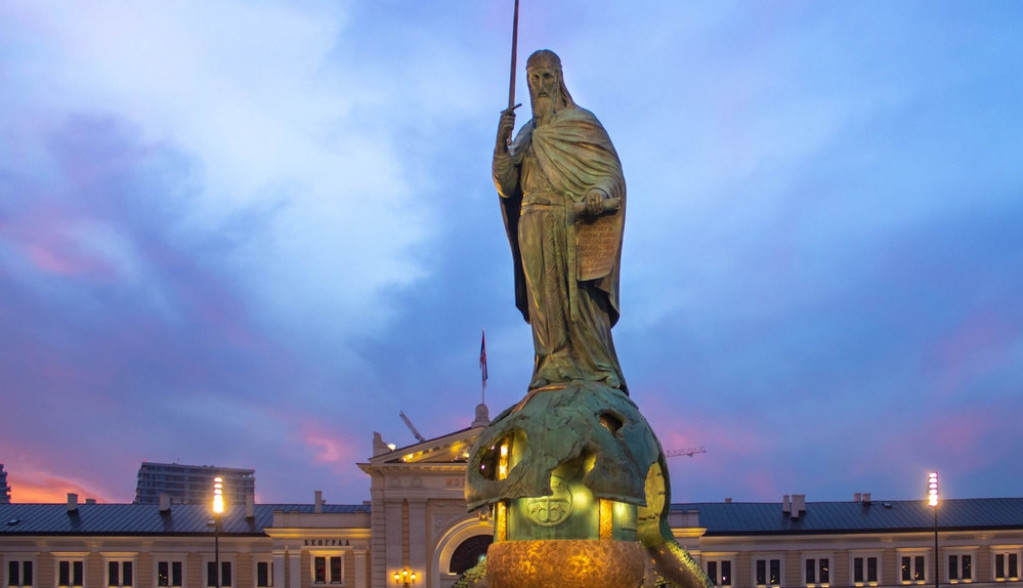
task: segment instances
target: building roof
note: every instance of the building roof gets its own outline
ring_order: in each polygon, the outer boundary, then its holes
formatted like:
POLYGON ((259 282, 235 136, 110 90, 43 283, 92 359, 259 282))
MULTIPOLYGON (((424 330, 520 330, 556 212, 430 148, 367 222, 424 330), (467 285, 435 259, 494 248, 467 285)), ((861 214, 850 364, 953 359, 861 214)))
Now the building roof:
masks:
MULTIPOLYGON (((698 527, 706 528, 706 536, 722 535, 859 533, 933 531, 934 513, 922 500, 910 501, 836 502, 807 502, 805 510, 797 518, 783 512, 781 503, 751 503, 733 502, 672 504, 672 513, 698 512, 698 527)), ((66 504, 0 504, 0 536, 65 534, 76 535, 202 535, 212 533, 209 505, 174 504, 168 512, 161 512, 158 505, 140 504, 79 504, 75 513, 69 513, 66 504)), ((941 502, 937 513, 941 530, 1023 529, 1023 498, 984 498, 980 499, 946 499, 941 502)), ((315 513, 315 504, 255 504, 252 519, 246 518, 244 505, 229 506, 223 516, 221 532, 228 535, 263 535, 264 529, 272 526, 274 512, 315 513)), ((370 514, 370 505, 333 505, 323 504, 321 513, 370 514)))
POLYGON ((255 474, 254 468, 244 468, 228 467, 212 465, 198 465, 142 461, 139 469, 139 473, 151 471, 161 471, 166 470, 186 472, 195 472, 216 474, 217 473, 226 473, 250 476, 255 474))
MULTIPOLYGON (((672 504, 672 512, 698 512, 698 526, 707 529, 706 535, 727 535, 801 533, 868 533, 900 531, 934 530, 934 512, 923 500, 905 501, 874 501, 869 502, 807 502, 805 511, 797 517, 784 513, 781 503, 706 503, 672 504)), ((1023 498, 984 498, 980 499, 943 499, 938 508, 938 521, 941 530, 1008 529, 1023 529, 1023 498)))
MULTIPOLYGON (((212 515, 208 505, 190 504, 174 504, 165 512, 161 512, 158 505, 144 504, 78 504, 77 511, 70 514, 66 504, 0 504, 0 536, 64 534, 79 535, 183 535, 208 534, 212 532, 212 515)), ((314 504, 256 504, 253 510, 253 518, 247 519, 244 505, 228 506, 223 516, 221 533, 228 535, 264 535, 264 528, 272 526, 274 512, 314 513, 314 504)), ((321 513, 370 513, 369 505, 331 505, 323 504, 321 513)))

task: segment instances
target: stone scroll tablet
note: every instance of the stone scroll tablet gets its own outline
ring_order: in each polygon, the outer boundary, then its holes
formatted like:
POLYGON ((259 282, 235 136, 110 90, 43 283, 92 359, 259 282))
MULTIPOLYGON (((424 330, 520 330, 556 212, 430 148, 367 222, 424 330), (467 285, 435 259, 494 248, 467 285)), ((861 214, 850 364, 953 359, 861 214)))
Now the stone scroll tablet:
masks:
POLYGON ((610 271, 616 262, 622 235, 624 214, 618 209, 613 212, 606 213, 591 221, 581 219, 575 226, 575 232, 577 267, 577 279, 583 281, 596 279, 606 276, 610 271))

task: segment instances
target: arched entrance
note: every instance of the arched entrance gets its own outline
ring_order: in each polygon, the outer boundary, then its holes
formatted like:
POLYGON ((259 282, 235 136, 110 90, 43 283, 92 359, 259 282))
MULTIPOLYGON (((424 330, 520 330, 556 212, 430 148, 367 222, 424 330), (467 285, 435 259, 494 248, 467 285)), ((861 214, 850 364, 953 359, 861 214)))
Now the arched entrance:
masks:
POLYGON ((489 546, 493 541, 492 533, 484 535, 477 535, 464 540, 454 551, 450 560, 448 573, 456 575, 461 575, 467 570, 475 566, 486 553, 489 546))
POLYGON ((448 528, 437 542, 433 552, 433 567, 434 573, 433 586, 450 586, 464 571, 476 565, 479 555, 484 554, 494 534, 494 528, 488 517, 482 517, 477 514, 469 514, 448 528))

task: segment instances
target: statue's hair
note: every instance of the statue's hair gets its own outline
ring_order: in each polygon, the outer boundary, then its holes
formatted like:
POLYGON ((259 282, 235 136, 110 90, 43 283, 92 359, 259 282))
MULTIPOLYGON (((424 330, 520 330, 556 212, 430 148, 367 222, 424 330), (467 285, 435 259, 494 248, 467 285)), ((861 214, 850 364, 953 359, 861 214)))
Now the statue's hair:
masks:
POLYGON ((569 107, 575 107, 575 104, 565 84, 561 61, 558 55, 549 49, 540 49, 531 54, 527 61, 526 67, 527 71, 532 67, 543 63, 556 71, 558 78, 559 87, 561 96, 561 102, 556 104, 554 108, 569 107))

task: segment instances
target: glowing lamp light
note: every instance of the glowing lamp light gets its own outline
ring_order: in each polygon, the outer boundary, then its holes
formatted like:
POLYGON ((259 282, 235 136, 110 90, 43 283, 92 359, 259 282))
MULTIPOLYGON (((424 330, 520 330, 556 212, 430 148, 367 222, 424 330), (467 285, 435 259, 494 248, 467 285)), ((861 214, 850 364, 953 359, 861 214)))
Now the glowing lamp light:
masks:
POLYGON ((215 514, 219 515, 224 512, 223 487, 222 477, 214 477, 214 488, 213 503, 212 507, 215 514))
POLYGON ((415 584, 417 577, 416 573, 405 568, 394 572, 392 576, 395 584, 400 584, 407 588, 411 585, 415 584))
POLYGON ((932 507, 937 507, 939 502, 938 475, 935 471, 928 474, 928 505, 932 507))
POLYGON ((500 447, 500 454, 498 468, 498 479, 504 480, 503 479, 507 478, 509 461, 509 449, 507 443, 503 443, 500 447))

